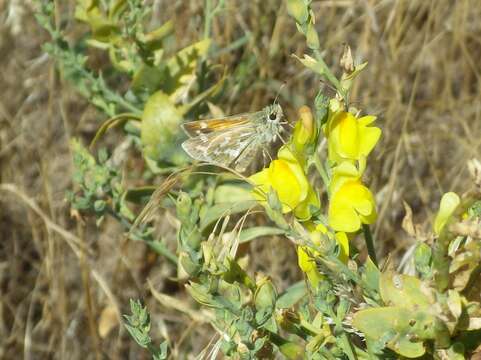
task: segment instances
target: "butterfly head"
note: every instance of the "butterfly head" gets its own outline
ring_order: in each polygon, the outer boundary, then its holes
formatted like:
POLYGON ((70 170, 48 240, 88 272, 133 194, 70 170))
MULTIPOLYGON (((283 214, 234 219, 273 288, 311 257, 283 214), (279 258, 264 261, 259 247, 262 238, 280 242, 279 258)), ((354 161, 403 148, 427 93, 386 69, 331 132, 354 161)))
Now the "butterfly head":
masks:
POLYGON ((278 103, 274 103, 274 104, 269 106, 265 108, 266 114, 266 118, 268 123, 274 125, 279 125, 281 121, 283 116, 283 112, 281 107, 278 103))

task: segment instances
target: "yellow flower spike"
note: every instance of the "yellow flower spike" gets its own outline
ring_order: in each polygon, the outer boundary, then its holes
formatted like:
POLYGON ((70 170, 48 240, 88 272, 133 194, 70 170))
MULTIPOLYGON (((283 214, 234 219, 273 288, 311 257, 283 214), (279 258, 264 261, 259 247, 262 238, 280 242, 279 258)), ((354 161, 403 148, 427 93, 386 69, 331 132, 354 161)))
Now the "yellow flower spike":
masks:
POLYGON ((372 224, 376 219, 377 215, 373 196, 369 189, 363 185, 357 178, 353 180, 344 180, 334 193, 331 196, 328 212, 329 224, 336 231, 345 232, 349 233, 358 231, 362 224, 372 224))
POLYGON ((434 231, 436 235, 440 234, 443 228, 460 203, 460 198, 456 193, 452 192, 447 192, 449 193, 444 194, 442 198, 440 203, 440 207, 435 219, 434 224, 434 231))
POLYGON ((329 141, 328 146, 328 152, 329 160, 335 163, 339 164, 344 161, 359 161, 368 156, 378 141, 381 135, 381 129, 369 125, 375 121, 376 117, 372 116, 365 116, 357 119, 353 114, 343 111, 339 111, 331 116, 326 126, 326 135, 329 141))
POLYGON ((255 199, 265 205, 266 197, 271 188, 275 190, 283 207, 283 213, 287 213, 291 211, 301 220, 306 220, 310 218, 309 206, 312 205, 316 207, 320 206, 319 198, 309 183, 305 174, 302 166, 292 152, 287 146, 283 146, 278 153, 278 159, 272 161, 268 167, 253 175, 249 178, 255 187, 253 192, 255 199))

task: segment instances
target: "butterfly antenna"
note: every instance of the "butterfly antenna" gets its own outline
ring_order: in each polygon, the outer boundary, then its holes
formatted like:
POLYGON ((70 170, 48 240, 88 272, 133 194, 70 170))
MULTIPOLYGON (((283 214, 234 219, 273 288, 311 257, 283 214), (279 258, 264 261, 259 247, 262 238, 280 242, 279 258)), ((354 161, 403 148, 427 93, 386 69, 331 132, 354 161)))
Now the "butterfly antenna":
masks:
POLYGON ((278 101, 278 99, 282 90, 286 85, 286 82, 284 82, 280 87, 278 91, 274 100, 274 104, 279 104, 278 101))

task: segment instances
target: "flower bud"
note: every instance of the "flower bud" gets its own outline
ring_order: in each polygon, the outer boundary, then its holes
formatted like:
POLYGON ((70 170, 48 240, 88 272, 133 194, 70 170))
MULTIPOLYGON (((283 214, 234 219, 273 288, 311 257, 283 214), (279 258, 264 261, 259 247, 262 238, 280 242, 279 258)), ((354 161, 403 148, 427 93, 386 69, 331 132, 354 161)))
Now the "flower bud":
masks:
POLYGON ((301 153, 304 146, 314 140, 315 136, 315 125, 312 113, 309 107, 303 106, 298 110, 299 116, 299 120, 295 127, 293 138, 297 153, 301 153))
POLYGON ((434 224, 434 230, 437 235, 439 235, 446 224, 460 203, 460 198, 456 193, 452 192, 447 192, 449 193, 444 194, 442 198, 440 203, 440 207, 435 219, 434 224))
POLYGON ((200 265, 192 260, 188 253, 186 252, 181 252, 179 255, 179 268, 190 277, 196 276, 200 269, 200 265))
POLYGON ((192 205, 192 201, 188 194, 184 192, 180 192, 177 198, 176 206, 177 214, 178 217, 181 222, 185 224, 189 222, 190 218, 190 214, 192 205))
POLYGON ((256 286, 256 290, 254 296, 254 300, 255 306, 258 311, 267 308, 274 309, 277 298, 277 292, 269 277, 264 276, 256 281, 257 282, 256 286))
POLYGON ((305 34, 308 47, 312 49, 319 49, 320 47, 320 43, 318 35, 313 23, 309 23, 307 26, 307 29, 305 34))
POLYGON ((304 24, 307 20, 309 15, 307 6, 306 5, 303 0, 287 0, 287 10, 290 16, 294 18, 296 22, 300 24, 304 24))

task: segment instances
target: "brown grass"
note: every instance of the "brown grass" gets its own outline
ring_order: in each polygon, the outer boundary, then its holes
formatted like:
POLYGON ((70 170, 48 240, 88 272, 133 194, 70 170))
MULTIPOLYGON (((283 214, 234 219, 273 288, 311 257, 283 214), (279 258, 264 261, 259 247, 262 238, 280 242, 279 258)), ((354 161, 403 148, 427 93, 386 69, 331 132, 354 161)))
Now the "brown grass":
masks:
MULTIPOLYGON (((64 192, 71 187, 72 165, 67 140, 74 136, 89 140, 103 117, 76 94, 68 83, 63 82, 40 46, 49 37, 36 25, 29 0, 0 2, 0 208, 0 358, 57 359, 148 358, 147 354, 132 342, 118 322, 120 313, 126 313, 129 297, 145 299, 152 314, 154 338, 167 337, 176 345, 173 358, 194 358, 214 335, 212 328, 203 323, 183 289, 169 279, 176 273, 170 264, 149 252, 143 244, 128 241, 115 221, 106 221, 99 230, 89 217, 83 222, 71 217, 64 192), (155 290, 168 297, 152 296, 147 279, 155 290), (99 333, 99 327, 112 327, 107 335, 99 333)), ((314 3, 318 28, 328 63, 337 65, 344 41, 351 45, 358 59, 369 61, 369 66, 357 83, 353 95, 356 105, 366 112, 378 114, 384 137, 369 162, 369 182, 375 192, 380 213, 376 234, 379 253, 391 251, 395 260, 414 242, 400 228, 404 199, 413 207, 415 222, 428 224, 443 192, 450 190, 462 192, 467 186, 466 160, 479 155, 481 147, 481 3, 477 0, 325 0, 314 3)), ((289 82, 280 99, 292 119, 296 108, 312 101, 318 85, 289 54, 305 52, 304 41, 287 15, 281 1, 236 1, 227 1, 229 7, 213 24, 213 38, 222 48, 247 33, 252 34, 245 48, 220 55, 216 60, 232 69, 236 63, 252 61, 245 74, 248 89, 232 87, 228 103, 218 105, 228 113, 261 108, 273 98, 282 82, 289 82)), ((249 249, 254 268, 271 274, 284 287, 300 275, 296 272, 294 249, 282 239, 257 240, 249 249)), ((166 1, 155 1, 160 19, 175 18, 177 46, 185 46, 197 38, 202 28, 202 1, 185 1, 165 6, 166 1)), ((72 16, 72 1, 63 3, 63 17, 72 16)), ((174 235, 174 229, 167 220, 162 228, 168 238, 174 235)), ((108 135, 110 143, 120 143, 120 133, 108 135)), ((68 31, 73 33, 79 27, 68 20, 68 31)))

